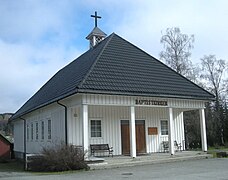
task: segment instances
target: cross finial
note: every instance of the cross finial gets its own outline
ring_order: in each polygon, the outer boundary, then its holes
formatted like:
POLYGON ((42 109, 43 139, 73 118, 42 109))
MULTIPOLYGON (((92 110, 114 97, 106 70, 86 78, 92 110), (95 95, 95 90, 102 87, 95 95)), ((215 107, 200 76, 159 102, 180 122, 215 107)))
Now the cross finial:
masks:
POLYGON ((91 15, 91 17, 95 18, 95 27, 97 27, 97 19, 102 17, 100 16, 98 16, 96 11, 95 10, 95 15, 91 15))

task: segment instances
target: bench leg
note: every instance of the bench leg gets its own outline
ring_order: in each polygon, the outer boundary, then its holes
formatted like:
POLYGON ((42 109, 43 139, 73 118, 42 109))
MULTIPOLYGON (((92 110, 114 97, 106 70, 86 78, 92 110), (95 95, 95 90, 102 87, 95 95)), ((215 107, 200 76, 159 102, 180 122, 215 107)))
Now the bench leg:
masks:
POLYGON ((112 155, 113 158, 113 152, 111 151, 109 151, 109 155, 112 155))

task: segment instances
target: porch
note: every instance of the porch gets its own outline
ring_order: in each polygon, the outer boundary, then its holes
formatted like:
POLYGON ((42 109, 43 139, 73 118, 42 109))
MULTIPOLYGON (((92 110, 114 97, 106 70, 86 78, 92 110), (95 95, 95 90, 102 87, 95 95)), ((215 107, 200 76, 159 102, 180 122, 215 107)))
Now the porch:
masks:
POLYGON ((102 169, 116 168, 123 167, 131 166, 146 165, 151 164, 166 163, 180 161, 185 161, 197 159, 203 159, 212 158, 212 155, 205 152, 199 151, 183 151, 181 152, 176 152, 175 155, 170 155, 170 153, 153 153, 140 156, 136 156, 138 157, 132 159, 132 157, 128 156, 122 156, 106 157, 96 158, 98 159, 91 157, 89 159, 89 166, 91 170, 102 169), (100 160, 100 162, 99 162, 95 160, 100 160))
POLYGON ((175 152, 175 147, 173 142, 181 143, 182 149, 185 149, 185 142, 183 111, 199 109, 201 130, 202 151, 207 151, 206 133, 204 107, 205 107, 205 102, 200 100, 178 99, 153 98, 149 97, 118 96, 104 95, 91 95, 86 94, 72 100, 71 103, 63 102, 71 107, 68 110, 68 128, 67 143, 82 146, 87 151, 86 156, 90 157, 90 144, 107 144, 111 147, 113 147, 113 155, 131 155, 132 158, 136 158, 138 154, 164 152, 163 142, 167 141, 170 149, 169 153, 173 155, 175 152))

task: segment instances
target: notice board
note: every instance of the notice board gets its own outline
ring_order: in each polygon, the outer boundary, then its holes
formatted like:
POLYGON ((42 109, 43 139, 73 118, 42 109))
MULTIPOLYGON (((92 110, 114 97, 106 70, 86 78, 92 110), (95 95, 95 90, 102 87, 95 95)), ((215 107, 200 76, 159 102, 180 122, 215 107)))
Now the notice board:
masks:
POLYGON ((157 135, 158 133, 157 127, 148 127, 148 135, 157 135))

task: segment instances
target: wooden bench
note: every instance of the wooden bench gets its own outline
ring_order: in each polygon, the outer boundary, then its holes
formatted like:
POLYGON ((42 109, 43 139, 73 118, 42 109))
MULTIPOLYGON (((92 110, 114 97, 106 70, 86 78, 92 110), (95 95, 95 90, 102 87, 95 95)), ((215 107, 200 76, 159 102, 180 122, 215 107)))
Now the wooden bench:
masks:
POLYGON ((108 152, 109 153, 108 156, 111 155, 112 155, 113 158, 113 147, 109 147, 109 145, 107 144, 91 144, 90 147, 91 151, 91 155, 94 155, 96 151, 97 152, 108 152))

